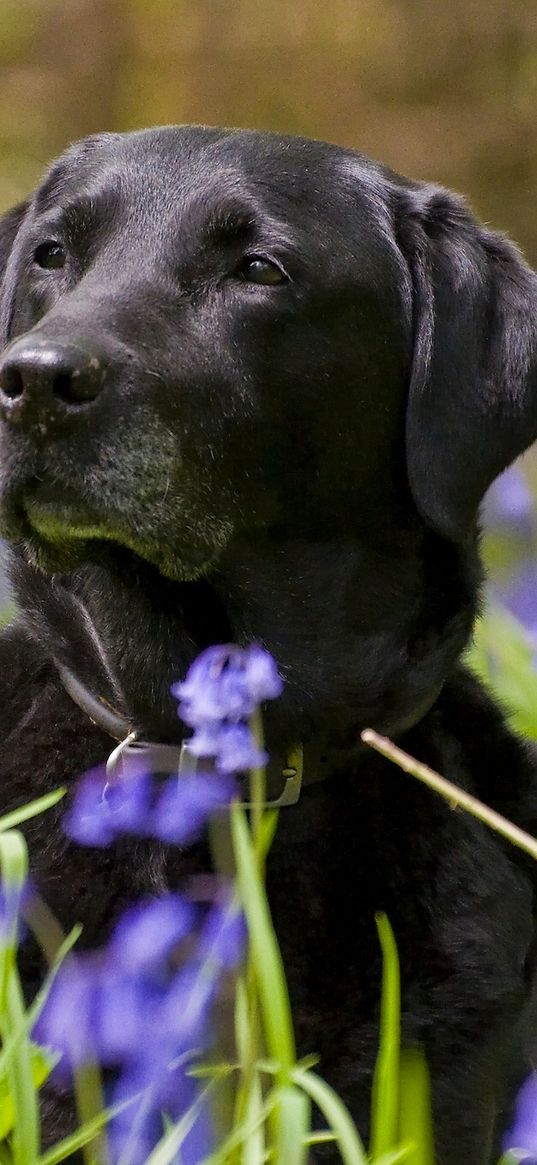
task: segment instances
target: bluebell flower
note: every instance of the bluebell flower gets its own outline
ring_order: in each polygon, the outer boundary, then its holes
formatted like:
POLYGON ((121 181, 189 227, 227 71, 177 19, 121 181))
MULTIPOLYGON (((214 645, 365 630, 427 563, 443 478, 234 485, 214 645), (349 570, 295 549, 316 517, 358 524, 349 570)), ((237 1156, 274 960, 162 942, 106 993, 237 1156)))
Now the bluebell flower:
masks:
MULTIPOLYGON (((111 1091, 110 1102, 113 1105, 135 1100, 111 1120, 108 1133, 108 1145, 112 1162, 123 1161, 128 1165, 142 1165, 164 1132, 163 1114, 171 1120, 178 1120, 190 1107, 198 1096, 198 1084, 188 1073, 191 1063, 186 1057, 166 1067, 165 1076, 144 1064, 129 1068, 120 1076, 111 1091)), ((197 1165, 216 1147, 210 1112, 205 1105, 180 1148, 180 1165, 197 1165)))
POLYGON ((510 467, 499 476, 487 492, 484 503, 483 516, 486 524, 491 527, 509 527, 524 536, 532 534, 535 529, 535 502, 526 478, 518 465, 510 467))
POLYGON ((157 786, 149 774, 141 772, 118 779, 112 784, 108 784, 105 769, 100 767, 86 774, 77 785, 72 805, 64 818, 63 826, 67 836, 80 844, 101 847, 110 846, 123 834, 153 837, 172 844, 188 845, 199 837, 213 813, 229 804, 236 791, 235 783, 220 774, 198 774, 181 777, 175 776, 157 786))
MULTIPOLYGON (((62 1055, 55 1071, 59 1079, 67 1082, 71 1073, 94 1057, 118 1073, 113 1100, 137 1097, 136 1103, 114 1118, 110 1133, 111 1159, 114 1164, 121 1157, 141 1165, 163 1133, 162 1113, 176 1121, 196 1097, 198 1085, 188 1073, 194 1061, 212 1045, 212 1010, 218 997, 221 976, 241 959, 245 946, 244 920, 230 894, 220 892, 220 899, 204 913, 180 895, 170 893, 131 908, 119 921, 105 950, 66 959, 56 978, 35 1029, 36 1038, 62 1055), (187 935, 191 943, 186 961, 177 968, 177 956, 187 935)), ((212 1148, 212 1128, 208 1112, 197 1121, 182 1150, 181 1162, 194 1164, 212 1148)))
POLYGON ((246 723, 225 723, 221 725, 202 726, 188 742, 192 754, 205 758, 214 757, 218 773, 228 774, 244 772, 266 764, 268 757, 265 751, 256 746, 250 729, 246 723))
POLYGON ((512 1127, 504 1138, 504 1152, 511 1151, 516 1152, 518 1160, 526 1165, 533 1165, 537 1160, 537 1075, 535 1071, 525 1082, 518 1095, 514 1122, 512 1127))
MULTIPOLYGON (((241 960, 246 944, 245 922, 232 897, 223 895, 204 912, 177 894, 169 894, 134 905, 118 922, 106 949, 95 954, 68 958, 58 975, 37 1026, 37 1038, 62 1054, 57 1070, 64 1075, 94 1056, 117 1073, 113 1099, 139 1098, 113 1121, 110 1131, 111 1160, 141 1165, 163 1134, 163 1113, 177 1121, 198 1094, 198 1084, 188 1073, 194 1060, 212 1045, 212 1011, 219 994, 221 978, 241 960), (178 967, 179 955, 189 955, 178 967)), ((152 837, 183 847, 197 838, 213 814, 227 808, 237 790, 232 774, 265 764, 267 755, 255 744, 248 722, 258 703, 279 696, 283 685, 271 656, 255 645, 246 649, 219 647, 204 652, 192 666, 184 683, 173 687, 181 702, 179 713, 195 732, 189 744, 195 754, 214 758, 216 771, 195 773, 158 782, 141 769, 108 784, 104 768, 95 769, 81 780, 65 823, 68 836, 84 845, 109 846, 122 834, 152 837)), ((181 1165, 194 1165, 214 1147, 210 1115, 203 1113, 181 1148, 181 1165)))
POLYGON ((150 827, 152 835, 167 843, 184 846, 196 840, 206 825, 208 819, 216 812, 228 806, 236 792, 235 782, 220 774, 201 773, 169 778, 160 788, 152 813, 150 827))
POLYGON ((34 1032, 37 1040, 61 1055, 53 1072, 60 1081, 68 1082, 73 1072, 93 1059, 105 1064, 115 1064, 138 1054, 150 1032, 148 1020, 156 992, 141 980, 117 971, 106 962, 102 951, 95 955, 70 956, 60 968, 34 1032))
POLYGON ((0 886, 0 949, 6 940, 13 941, 18 944, 21 940, 25 931, 20 913, 24 908, 25 903, 30 899, 32 891, 31 880, 27 879, 22 889, 5 881, 0 886))
POLYGON ((268 652, 255 644, 243 649, 232 645, 215 646, 207 649, 199 655, 190 668, 184 682, 173 685, 172 692, 180 701, 178 712, 181 719, 193 728, 201 728, 209 723, 236 722, 248 718, 262 701, 280 696, 283 685, 274 661, 268 652))
POLYGON ((199 937, 198 951, 201 956, 219 963, 224 969, 230 970, 237 966, 243 958, 246 945, 247 934, 244 916, 232 899, 228 898, 220 904, 216 903, 208 913, 199 937))
POLYGON ((162 1113, 151 1103, 152 1097, 148 1088, 145 1094, 133 1078, 121 1076, 114 1087, 110 1089, 109 1102, 110 1106, 128 1103, 127 1107, 123 1109, 112 1119, 107 1128, 107 1139, 108 1155, 111 1162, 125 1161, 125 1165, 143 1165, 165 1131, 162 1113))
POLYGON ((109 785, 104 765, 90 771, 78 782, 71 807, 64 818, 63 825, 67 836, 80 844, 92 846, 109 846, 122 834, 146 835, 150 816, 152 791, 152 780, 148 773, 138 771, 109 785))
POLYGON ((234 773, 246 772, 250 769, 265 766, 268 760, 268 754, 256 745, 251 731, 246 724, 225 724, 220 731, 218 749, 216 755, 217 768, 220 772, 229 774, 234 773))
POLYGON ((202 653, 193 663, 184 682, 173 686, 171 691, 179 699, 178 716, 196 730, 188 743, 192 752, 199 757, 214 757, 217 771, 224 773, 237 773, 265 765, 267 761, 267 754, 255 744, 248 721, 260 702, 280 696, 283 685, 274 661, 268 652, 255 644, 243 649, 232 646, 211 647, 202 653))
POLYGON ((33 1033, 38 1042, 60 1053, 61 1057, 54 1071, 58 1078, 68 1080, 73 1070, 92 1059, 94 1055, 93 1039, 98 995, 98 984, 95 959, 87 955, 83 960, 71 954, 64 962, 53 983, 43 1011, 39 1017, 33 1033))
POLYGON ((493 589, 493 594, 497 595, 509 612, 521 623, 537 644, 537 560, 533 558, 527 558, 521 562, 516 570, 504 581, 498 581, 493 589))
POLYGON ((145 899, 123 913, 113 933, 108 946, 108 960, 116 968, 121 968, 131 975, 146 974, 165 960, 169 954, 195 927, 196 912, 192 904, 179 894, 170 893, 155 899, 145 899))
POLYGON ((253 645, 245 649, 229 646, 209 648, 193 663, 184 682, 171 689, 181 700, 179 714, 195 731, 188 743, 194 755, 214 758, 216 773, 171 778, 163 785, 156 786, 151 776, 141 768, 109 783, 103 766, 88 772, 78 784, 71 807, 64 819, 65 832, 72 840, 84 845, 108 847, 122 834, 157 838, 168 843, 184 846, 197 839, 213 813, 229 805, 236 789, 225 777, 267 764, 267 755, 255 742, 247 721, 259 701, 276 697, 282 692, 282 682, 272 657, 260 647, 253 645))
POLYGON ((208 972, 194 956, 175 972, 166 989, 162 990, 157 1007, 153 1009, 151 1021, 151 1040, 153 1047, 146 1046, 145 1051, 139 1052, 137 1063, 144 1062, 153 1082, 157 1087, 157 1100, 161 1107, 170 1103, 169 1086, 169 1067, 179 1057, 199 1058, 212 1042, 211 1017, 219 986, 218 976, 208 972))
MULTIPOLYGON (((151 1025, 152 1016, 158 1011, 161 993, 159 985, 147 982, 140 976, 127 974, 123 968, 116 969, 109 958, 105 958, 95 974, 93 985, 93 1023, 91 1038, 96 1057, 101 1064, 112 1065, 129 1062, 139 1057, 141 1048, 154 1038, 151 1025)), ((53 1046, 53 1037, 48 1040, 53 1046)), ((50 1038, 55 1034, 51 1029, 50 1038)))

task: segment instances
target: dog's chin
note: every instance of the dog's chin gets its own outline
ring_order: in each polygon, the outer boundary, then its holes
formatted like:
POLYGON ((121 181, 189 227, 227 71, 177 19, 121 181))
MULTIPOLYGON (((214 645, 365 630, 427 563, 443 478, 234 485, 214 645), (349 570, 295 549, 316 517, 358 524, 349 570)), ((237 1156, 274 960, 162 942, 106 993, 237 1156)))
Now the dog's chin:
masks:
POLYGON ((72 505, 60 506, 29 500, 24 505, 18 516, 18 541, 29 564, 47 575, 66 575, 86 563, 100 564, 124 568, 127 561, 133 566, 140 560, 156 568, 163 577, 175 582, 193 582, 208 573, 215 564, 221 551, 228 541, 229 532, 222 530, 216 545, 193 545, 189 542, 183 544, 178 541, 173 544, 145 539, 125 525, 95 517, 72 505))

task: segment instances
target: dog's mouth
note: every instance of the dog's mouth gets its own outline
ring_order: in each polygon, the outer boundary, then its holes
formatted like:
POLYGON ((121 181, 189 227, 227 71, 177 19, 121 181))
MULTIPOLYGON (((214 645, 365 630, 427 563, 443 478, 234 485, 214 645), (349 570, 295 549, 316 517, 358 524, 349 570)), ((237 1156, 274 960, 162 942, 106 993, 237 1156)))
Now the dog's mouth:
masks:
POLYGON ((49 497, 31 493, 22 500, 22 511, 33 533, 47 542, 60 545, 72 542, 92 540, 122 541, 117 532, 105 519, 94 514, 89 507, 76 498, 60 497, 49 497))
POLYGON ((69 487, 53 486, 34 480, 4 506, 3 532, 9 540, 22 546, 25 555, 31 564, 47 574, 67 573, 86 561, 110 560, 116 551, 123 562, 125 550, 156 567, 161 575, 174 581, 195 581, 209 571, 229 537, 230 531, 222 530, 215 544, 209 545, 181 538, 171 539, 168 531, 159 531, 157 521, 149 532, 142 523, 126 520, 121 513, 99 511, 69 487))

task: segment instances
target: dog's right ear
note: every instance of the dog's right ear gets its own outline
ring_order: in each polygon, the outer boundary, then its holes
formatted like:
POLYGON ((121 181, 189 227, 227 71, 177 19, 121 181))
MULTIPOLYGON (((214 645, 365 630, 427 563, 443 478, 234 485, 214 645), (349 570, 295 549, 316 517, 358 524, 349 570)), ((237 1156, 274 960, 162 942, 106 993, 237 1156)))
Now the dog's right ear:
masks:
POLYGON ((30 199, 25 199, 7 212, 0 219, 0 286, 2 282, 13 245, 20 226, 27 213, 30 203, 30 199))
POLYGON ((25 217, 30 204, 30 199, 25 199, 9 210, 4 215, 0 217, 0 284, 3 278, 12 247, 21 224, 25 217))
POLYGON ((6 275, 12 250, 20 227, 25 218, 30 205, 30 199, 25 199, 12 208, 0 217, 0 348, 3 348, 9 336, 15 289, 7 287, 6 275))

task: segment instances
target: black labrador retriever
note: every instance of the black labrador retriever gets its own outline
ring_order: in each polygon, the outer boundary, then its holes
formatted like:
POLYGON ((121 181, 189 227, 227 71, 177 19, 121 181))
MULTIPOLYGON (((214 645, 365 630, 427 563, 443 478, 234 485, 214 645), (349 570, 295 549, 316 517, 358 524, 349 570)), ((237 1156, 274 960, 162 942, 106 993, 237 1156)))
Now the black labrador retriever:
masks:
MULTIPOLYGON (((300 741, 305 757, 304 787, 297 804, 283 808, 268 870, 271 902, 286 965, 300 1049, 320 1053, 322 1073, 341 1093, 367 1137, 370 1080, 376 1050, 380 964, 373 913, 386 910, 397 937, 403 977, 403 1038, 425 1049, 432 1076, 438 1165, 493 1162, 517 1087, 531 1060, 535 871, 515 850, 470 818, 453 810, 360 744, 360 730, 369 725, 395 736, 406 749, 530 830, 537 828, 536 762, 459 660, 471 634, 481 580, 477 525, 478 505, 488 485, 537 435, 537 278, 509 242, 480 225, 457 197, 437 187, 405 180, 353 151, 290 137, 198 127, 167 128, 95 136, 73 146, 54 164, 33 196, 1 220, 1 517, 20 614, 1 639, 2 784, 6 809, 76 776, 109 755, 115 723, 132 723, 151 741, 174 745, 182 736, 169 686, 208 643, 261 641, 274 655, 286 682, 284 696, 265 712, 268 743, 276 762, 300 741)), ((87 945, 101 941, 127 901, 206 866, 204 846, 180 857, 137 843, 109 853, 69 845, 49 815, 29 828, 37 876, 53 909, 66 925, 81 918, 87 945)), ((60 1132, 64 1115, 57 1108, 51 1131, 60 1132)))

